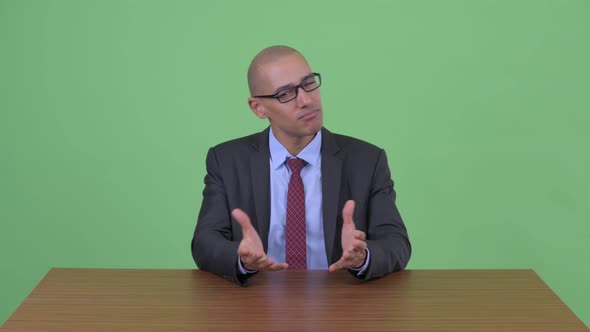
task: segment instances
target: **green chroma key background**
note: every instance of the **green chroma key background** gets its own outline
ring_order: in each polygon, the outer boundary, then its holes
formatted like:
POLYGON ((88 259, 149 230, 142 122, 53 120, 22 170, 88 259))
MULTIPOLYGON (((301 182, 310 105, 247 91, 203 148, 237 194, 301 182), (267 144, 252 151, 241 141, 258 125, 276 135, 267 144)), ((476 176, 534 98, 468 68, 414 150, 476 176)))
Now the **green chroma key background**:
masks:
POLYGON ((257 119, 247 107, 246 69, 252 57, 264 47, 283 43, 299 49, 323 78, 322 94, 327 129, 369 140, 387 151, 401 210, 414 246, 410 269, 493 269, 532 268, 586 324, 590 324, 590 208, 589 199, 590 25, 590 1, 287 1, 39 1, 0 0, 0 322, 4 321, 51 267, 168 268, 194 268, 189 246, 200 204, 207 149, 220 142, 262 130, 268 124, 257 119))

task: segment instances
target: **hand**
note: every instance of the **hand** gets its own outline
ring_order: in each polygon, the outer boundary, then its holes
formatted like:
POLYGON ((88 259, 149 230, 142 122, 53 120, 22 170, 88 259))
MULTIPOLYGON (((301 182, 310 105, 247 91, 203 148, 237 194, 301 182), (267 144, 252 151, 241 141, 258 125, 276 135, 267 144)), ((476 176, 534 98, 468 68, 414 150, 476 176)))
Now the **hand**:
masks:
POLYGON ((341 240, 343 253, 339 261, 333 264, 329 268, 330 272, 342 269, 351 269, 360 268, 365 262, 367 245, 365 241, 366 236, 364 232, 356 230, 353 219, 354 208, 355 204, 353 200, 348 200, 345 204, 342 211, 343 221, 341 240))
POLYGON ((248 270, 257 271, 277 271, 285 269, 289 266, 285 263, 275 263, 273 259, 267 257, 264 251, 262 243, 259 236, 254 228, 251 224, 250 219, 246 213, 240 209, 233 209, 232 214, 233 218, 239 223, 242 229, 243 237, 239 245, 237 252, 240 258, 243 267, 248 270))

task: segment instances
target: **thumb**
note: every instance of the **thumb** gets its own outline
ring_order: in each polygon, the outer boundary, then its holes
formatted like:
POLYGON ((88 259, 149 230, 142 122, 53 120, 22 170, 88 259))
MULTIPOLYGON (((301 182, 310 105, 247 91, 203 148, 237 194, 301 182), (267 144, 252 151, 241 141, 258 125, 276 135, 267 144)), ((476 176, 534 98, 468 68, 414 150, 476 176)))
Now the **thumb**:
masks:
POLYGON ((252 229, 253 228, 249 217, 245 212, 238 208, 237 208, 233 210, 232 211, 232 216, 240 225, 244 234, 251 231, 252 229))
POLYGON ((355 204, 356 203, 352 200, 348 200, 345 204, 342 211, 343 221, 344 224, 350 224, 354 225, 353 219, 353 215, 355 204))

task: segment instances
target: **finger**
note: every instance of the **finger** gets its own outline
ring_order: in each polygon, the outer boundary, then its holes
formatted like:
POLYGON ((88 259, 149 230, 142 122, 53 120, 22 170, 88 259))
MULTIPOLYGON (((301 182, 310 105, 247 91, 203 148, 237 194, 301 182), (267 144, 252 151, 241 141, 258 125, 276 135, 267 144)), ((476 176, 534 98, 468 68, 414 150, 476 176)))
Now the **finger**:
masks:
POLYGON ((356 239, 353 243, 353 250, 358 251, 362 251, 366 250, 367 246, 367 243, 363 241, 357 240, 356 239))
POLYGON ((366 239, 366 234, 364 232, 357 230, 355 230, 354 235, 353 235, 355 239, 363 241, 366 239))
POLYGON ((238 252, 237 252, 240 257, 245 257, 250 255, 251 253, 249 249, 246 249, 248 248, 244 246, 240 246, 238 249, 238 252))
POLYGON ((363 251, 355 251, 354 254, 350 255, 350 257, 348 260, 350 268, 351 267, 357 267, 365 262, 365 260, 367 257, 367 253, 364 249, 363 251))
POLYGON ((256 266, 256 270, 260 271, 264 271, 274 264, 274 261, 265 257, 265 258, 262 259, 255 262, 254 266, 256 266))
POLYGON ((345 204, 342 211, 343 221, 344 224, 352 224, 354 227, 353 215, 355 204, 356 203, 352 200, 348 200, 345 204))
POLYGON ((232 210, 232 217, 239 223, 242 228, 242 233, 246 233, 252 230, 253 230, 253 228, 251 224, 249 216, 243 211, 241 209, 235 208, 237 209, 232 210))
POLYGON ((288 268, 288 264, 286 263, 276 263, 266 268, 265 271, 267 271, 274 272, 283 270, 288 268))
POLYGON ((362 254, 358 253, 353 253, 355 254, 347 255, 349 256, 345 259, 343 254, 343 256, 340 260, 329 267, 329 272, 335 271, 339 269, 352 269, 360 267, 364 263, 365 259, 362 254))
POLYGON ((345 261, 349 259, 352 254, 354 254, 354 251, 352 250, 348 250, 344 251, 341 257, 340 261, 345 261))
POLYGON ((263 255, 263 256, 253 262, 253 264, 258 266, 260 270, 266 267, 275 263, 274 260, 265 255, 263 255))
POLYGON ((273 271, 271 272, 282 270, 287 268, 289 264, 283 263, 281 263, 277 264, 273 259, 268 257, 269 256, 264 255, 263 257, 249 264, 249 270, 264 271, 273 271))
POLYGON ((263 256, 264 255, 251 253, 248 255, 244 256, 240 256, 240 258, 244 264, 250 266, 255 265, 257 261, 261 259, 263 256))
POLYGON ((364 256, 366 254, 366 250, 364 249, 361 250, 362 246, 363 245, 359 243, 359 249, 353 248, 349 250, 343 252, 343 254, 340 260, 346 262, 348 267, 348 263, 352 261, 354 261, 360 257, 364 256))
POLYGON ((331 265, 330 264, 329 271, 332 272, 343 268, 344 264, 344 263, 343 259, 341 259, 335 263, 331 265))

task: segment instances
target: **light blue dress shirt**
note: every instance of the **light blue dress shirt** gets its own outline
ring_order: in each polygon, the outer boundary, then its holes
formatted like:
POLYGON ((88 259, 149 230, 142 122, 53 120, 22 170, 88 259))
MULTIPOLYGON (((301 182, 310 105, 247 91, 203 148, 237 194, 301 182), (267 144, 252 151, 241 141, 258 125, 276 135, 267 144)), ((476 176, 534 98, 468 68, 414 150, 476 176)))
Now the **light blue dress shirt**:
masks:
POLYGON ((311 142, 296 156, 292 156, 275 137, 272 128, 269 132, 270 166, 271 200, 270 226, 269 231, 267 256, 278 262, 286 262, 285 241, 286 216, 288 184, 291 176, 291 171, 287 165, 286 158, 300 158, 306 162, 300 174, 304 185, 305 201, 306 236, 307 258, 307 269, 327 269, 328 265, 324 237, 322 201, 321 154, 322 135, 320 130, 311 142))

